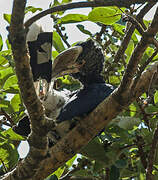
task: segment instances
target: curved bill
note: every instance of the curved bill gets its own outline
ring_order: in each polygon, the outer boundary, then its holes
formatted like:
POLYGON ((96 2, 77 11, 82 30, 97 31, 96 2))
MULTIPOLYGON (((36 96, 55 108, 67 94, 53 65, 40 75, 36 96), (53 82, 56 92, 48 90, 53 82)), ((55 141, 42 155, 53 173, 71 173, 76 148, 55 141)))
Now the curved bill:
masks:
POLYGON ((83 50, 82 46, 74 46, 76 47, 72 47, 64 51, 57 56, 53 63, 52 70, 52 78, 56 78, 61 76, 73 73, 75 73, 79 72, 80 67, 84 66, 83 65, 83 63, 79 62, 77 62, 77 59, 82 52, 83 50))

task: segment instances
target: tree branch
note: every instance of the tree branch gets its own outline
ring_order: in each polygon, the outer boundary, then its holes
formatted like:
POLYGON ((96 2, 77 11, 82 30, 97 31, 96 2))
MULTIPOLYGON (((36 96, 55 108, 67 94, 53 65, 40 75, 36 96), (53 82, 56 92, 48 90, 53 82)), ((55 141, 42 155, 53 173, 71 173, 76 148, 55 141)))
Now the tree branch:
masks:
POLYGON ((154 0, 129 0, 131 1, 123 0, 105 0, 93 0, 95 1, 85 2, 79 2, 66 4, 53 7, 42 12, 34 16, 28 20, 26 21, 25 26, 27 28, 34 22, 47 15, 56 12, 63 11, 71 9, 80 8, 92 7, 109 6, 125 7, 129 8, 131 4, 142 3, 148 2, 152 4, 153 3, 158 1, 154 0))
MULTIPOLYGON (((137 46, 134 51, 130 59, 126 70, 121 83, 119 87, 119 91, 121 92, 126 91, 127 88, 128 90, 130 86, 131 88, 131 83, 135 74, 136 74, 138 68, 137 68, 140 61, 143 55, 143 54, 150 43, 151 39, 153 39, 156 34, 158 31, 158 7, 155 14, 155 15, 150 27, 149 26, 148 31, 145 32, 137 46)), ((121 101, 117 101, 121 104, 122 103, 122 99, 121 101)))
MULTIPOLYGON (((131 24, 128 31, 124 37, 123 41, 122 41, 118 51, 117 52, 114 59, 114 63, 120 62, 119 61, 122 57, 124 55, 125 51, 127 48, 130 40, 135 29, 135 25, 133 24, 131 24)), ((138 14, 136 17, 136 20, 139 22, 141 22, 143 17, 144 17, 147 12, 156 4, 156 2, 154 3, 149 3, 146 5, 144 7, 138 14)), ((110 72, 112 69, 111 65, 107 70, 107 72, 110 72)))

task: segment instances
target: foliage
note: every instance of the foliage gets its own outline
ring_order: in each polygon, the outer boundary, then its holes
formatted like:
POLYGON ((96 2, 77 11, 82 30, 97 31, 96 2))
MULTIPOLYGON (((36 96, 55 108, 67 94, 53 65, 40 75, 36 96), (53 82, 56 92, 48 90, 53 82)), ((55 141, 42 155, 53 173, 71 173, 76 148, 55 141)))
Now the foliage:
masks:
MULTIPOLYGON (((146 172, 145 169, 146 167, 142 160, 142 156, 144 156, 147 163, 153 137, 154 131, 157 126, 158 120, 158 90, 153 89, 151 93, 142 95, 136 102, 132 103, 129 107, 110 123, 108 127, 107 127, 84 148, 81 150, 81 154, 75 156, 66 163, 64 167, 61 167, 47 178, 46 180, 53 180, 58 179, 62 176, 68 174, 70 176, 85 177, 90 177, 96 179, 103 179, 103 177, 111 180, 128 179, 145 179, 146 172)), ((58 31, 53 31, 53 44, 54 48, 53 53, 53 59, 61 52, 67 48, 63 41, 63 40, 68 41, 67 34, 63 37, 60 35, 64 32, 66 32, 66 24, 73 23, 81 32, 98 41, 103 48, 105 53, 105 66, 103 74, 106 82, 116 86, 120 85, 125 69, 134 49, 138 43, 139 36, 137 31, 134 32, 126 50, 121 59, 117 63, 115 60, 116 53, 120 47, 120 44, 124 36, 127 32, 125 23, 121 21, 121 14, 125 9, 120 10, 116 7, 99 7, 91 10, 88 15, 80 14, 74 14, 62 12, 55 13, 52 15, 56 17, 55 27, 59 27, 58 31), (92 33, 90 29, 86 29, 82 21, 90 21, 97 24, 101 30, 100 32, 92 33), (59 29, 61 34, 59 34, 59 29)), ((25 139, 12 131, 11 127, 17 123, 24 114, 25 108, 23 105, 19 90, 18 84, 14 69, 14 63, 11 50, 9 44, 7 44, 7 50, 2 49, 4 42, 0 35, 0 116, 1 120, 0 129, 0 162, 1 166, 0 173, 2 174, 12 169, 17 164, 19 157, 17 149, 21 141, 25 139), (4 128, 4 125, 9 126, 9 129, 4 128)), ((80 87, 79 83, 69 76, 61 77, 56 81, 58 91, 59 90, 66 88, 72 91, 77 89, 80 87)), ((140 63, 140 68, 145 65, 144 69, 148 66, 146 63, 153 53, 154 49, 151 45, 146 51, 140 63)), ((158 151, 156 151, 156 155, 153 164, 154 169, 153 171, 154 179, 158 179, 158 151)), ((26 8, 26 13, 30 11, 33 13, 43 9, 30 6, 26 8)), ((55 0, 51 6, 59 5, 65 3, 71 2, 71 0, 65 0, 61 1, 55 0)), ((10 15, 4 13, 4 19, 10 23, 10 15)), ((150 63, 157 60, 158 56, 155 56, 150 63)), ((132 14, 134 10, 129 9, 128 11, 132 14)), ((147 25, 151 22, 145 21, 145 24, 147 25)))

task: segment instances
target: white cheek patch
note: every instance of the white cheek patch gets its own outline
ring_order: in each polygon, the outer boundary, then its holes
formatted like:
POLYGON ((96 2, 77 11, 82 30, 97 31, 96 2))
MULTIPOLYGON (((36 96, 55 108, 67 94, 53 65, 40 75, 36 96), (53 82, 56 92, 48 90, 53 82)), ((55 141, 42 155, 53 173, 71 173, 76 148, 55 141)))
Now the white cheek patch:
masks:
POLYGON ((52 48, 50 43, 47 42, 41 45, 41 49, 44 51, 42 52, 38 50, 37 53, 37 62, 38 60, 37 64, 40 64, 48 62, 51 58, 52 54, 52 48))

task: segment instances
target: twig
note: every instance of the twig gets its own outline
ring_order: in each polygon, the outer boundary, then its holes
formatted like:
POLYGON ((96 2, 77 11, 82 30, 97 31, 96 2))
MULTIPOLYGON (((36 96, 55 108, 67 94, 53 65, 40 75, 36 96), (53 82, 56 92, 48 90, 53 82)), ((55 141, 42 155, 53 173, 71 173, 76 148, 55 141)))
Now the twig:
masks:
POLYGON ((101 36, 105 33, 106 29, 106 25, 102 24, 100 32, 96 33, 96 41, 100 41, 99 42, 101 41, 101 36))
POLYGON ((7 168, 5 164, 1 158, 0 160, 3 166, 5 173, 9 172, 7 170, 7 168))
MULTIPOLYGON (((63 35, 61 30, 60 29, 58 24, 57 25, 56 23, 54 27, 64 42, 67 46, 69 48, 71 46, 66 39, 67 38, 63 35)), ((50 16, 53 18, 54 22, 56 21, 56 17, 53 15, 50 16)))
POLYGON ((2 107, 1 110, 1 115, 4 115, 5 117, 10 123, 9 125, 8 123, 6 124, 10 126, 11 123, 11 125, 12 126, 15 125, 14 121, 12 119, 3 109, 2 107))
POLYGON ((133 17, 129 15, 125 14, 124 16, 123 14, 123 20, 126 22, 127 21, 131 22, 142 36, 144 35, 144 30, 143 29, 137 20, 133 17))

